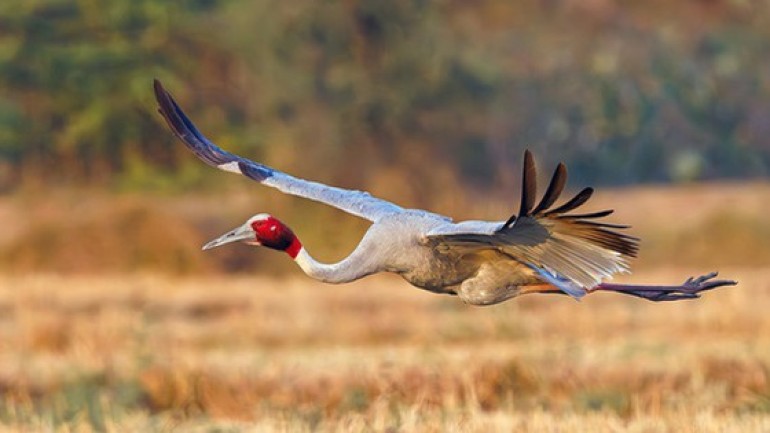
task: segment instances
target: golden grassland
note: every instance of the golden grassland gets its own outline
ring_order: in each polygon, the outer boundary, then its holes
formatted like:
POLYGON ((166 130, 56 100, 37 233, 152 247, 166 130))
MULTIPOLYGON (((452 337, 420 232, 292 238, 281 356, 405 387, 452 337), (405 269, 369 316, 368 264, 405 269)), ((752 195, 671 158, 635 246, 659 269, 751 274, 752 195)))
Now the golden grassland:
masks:
MULTIPOLYGON (((559 296, 536 295, 488 308, 468 307, 454 298, 416 291, 395 277, 375 277, 345 286, 326 286, 298 278, 176 278, 165 276, 103 277, 20 276, 0 278, 0 388, 3 400, 0 421, 8 430, 108 431, 145 430, 258 431, 517 431, 768 431, 770 419, 770 269, 730 268, 722 272, 741 281, 739 286, 712 292, 697 301, 655 304, 614 294, 594 294, 580 302, 559 296)), ((661 269, 634 275, 634 281, 673 281, 697 271, 693 269, 661 269)))
MULTIPOLYGON (((220 266, 245 255, 272 263, 289 262, 280 254, 235 247, 208 255, 197 251, 201 242, 258 210, 252 201, 237 193, 226 210, 210 197, 188 197, 180 200, 51 196, 44 200, 15 197, 0 200, 0 223, 17 229, 0 234, 0 431, 344 431, 435 432, 540 431, 725 432, 770 431, 770 222, 770 187, 766 184, 723 184, 674 188, 652 187, 601 192, 591 208, 616 207, 615 221, 629 222, 645 242, 634 273, 618 279, 642 283, 673 282, 716 269, 741 284, 707 293, 700 300, 656 304, 615 294, 596 293, 579 302, 562 296, 531 295, 492 307, 469 307, 455 298, 418 291, 395 276, 382 275, 339 287, 319 284, 291 269, 282 277, 258 272, 222 275, 220 266)), ((492 217, 508 209, 496 201, 472 214, 461 198, 439 210, 464 217, 492 217)), ((310 248, 354 225, 312 228, 297 223, 310 248)), ((352 242, 342 239, 335 246, 342 251, 352 242)), ((333 258, 338 250, 321 252, 333 258)))

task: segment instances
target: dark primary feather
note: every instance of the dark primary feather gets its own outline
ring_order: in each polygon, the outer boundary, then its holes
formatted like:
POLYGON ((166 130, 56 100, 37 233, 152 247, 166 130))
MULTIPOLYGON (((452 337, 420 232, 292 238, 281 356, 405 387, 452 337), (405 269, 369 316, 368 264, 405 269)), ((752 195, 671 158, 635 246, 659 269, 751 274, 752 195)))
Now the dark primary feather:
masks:
POLYGON ((615 211, 611 209, 589 213, 583 214, 579 214, 563 215, 559 218, 566 219, 584 219, 601 218, 611 214, 615 211))
POLYGON ((579 207, 585 203, 592 195, 594 191, 592 187, 587 187, 582 190, 566 203, 555 209, 546 212, 545 215, 547 216, 566 213, 579 207))
POLYGON ((553 205, 560 195, 566 183, 567 175, 566 166, 562 163, 558 163, 548 187, 540 202, 532 213, 536 215, 549 208, 553 205))
POLYGON ((237 156, 223 150, 208 140, 185 114, 158 80, 154 80, 154 92, 159 105, 159 113, 163 116, 170 128, 175 134, 195 155, 208 164, 214 167, 219 167, 224 164, 236 162, 242 174, 260 182, 273 175, 274 170, 261 164, 237 156))
POLYGON ((522 190, 519 216, 525 216, 530 214, 530 212, 534 205, 537 187, 536 170, 533 158, 530 150, 525 150, 522 179, 522 190))

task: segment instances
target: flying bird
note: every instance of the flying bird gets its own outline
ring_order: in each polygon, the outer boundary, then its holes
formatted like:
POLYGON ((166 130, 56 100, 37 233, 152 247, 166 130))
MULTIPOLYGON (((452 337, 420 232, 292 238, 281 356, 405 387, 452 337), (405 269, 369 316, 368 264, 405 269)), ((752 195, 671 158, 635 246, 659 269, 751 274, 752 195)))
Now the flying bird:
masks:
POLYGON ((265 213, 254 215, 242 225, 202 246, 204 250, 235 242, 285 251, 309 277, 328 283, 347 283, 378 272, 397 273, 414 286, 433 292, 459 296, 464 302, 475 305, 493 305, 524 294, 537 293, 565 294, 577 299, 596 291, 612 291, 655 301, 668 301, 697 298, 700 292, 737 283, 730 280, 716 280, 717 273, 710 273, 677 285, 644 285, 612 284, 605 281, 615 274, 629 271, 629 260, 637 255, 639 239, 622 232, 629 227, 604 221, 612 210, 584 213, 572 213, 591 198, 593 188, 585 188, 562 204, 555 206, 567 182, 567 168, 559 163, 540 201, 536 200, 536 168, 531 152, 524 153, 521 201, 518 212, 506 220, 497 222, 479 221, 454 222, 451 218, 424 210, 408 209, 361 191, 348 190, 298 178, 223 150, 203 136, 159 81, 155 80, 154 89, 160 112, 175 135, 204 162, 222 170, 242 175, 283 192, 327 204, 372 223, 356 248, 349 256, 334 264, 320 263, 313 258, 290 228, 273 216, 265 213))

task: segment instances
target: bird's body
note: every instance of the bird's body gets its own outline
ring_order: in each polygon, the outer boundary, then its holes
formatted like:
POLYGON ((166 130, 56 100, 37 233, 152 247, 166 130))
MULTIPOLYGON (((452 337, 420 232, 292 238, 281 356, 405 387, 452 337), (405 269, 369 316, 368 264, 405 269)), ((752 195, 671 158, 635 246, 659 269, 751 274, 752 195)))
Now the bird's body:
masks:
POLYGON ((729 281, 713 281, 714 273, 673 286, 640 286, 608 284, 604 280, 619 272, 628 272, 628 260, 636 255, 639 239, 622 233, 626 226, 603 222, 612 210, 579 214, 571 213, 589 199, 594 190, 586 188, 560 206, 554 207, 566 184, 566 167, 559 163, 542 198, 536 205, 536 177, 534 160, 529 152, 525 152, 520 209, 516 215, 499 222, 477 221, 454 222, 448 217, 418 209, 406 209, 363 192, 347 190, 296 178, 269 167, 226 152, 207 140, 197 129, 157 80, 155 90, 161 113, 175 134, 203 161, 222 170, 239 174, 286 193, 322 202, 373 222, 359 244, 349 256, 337 263, 325 264, 317 262, 288 227, 270 215, 258 213, 243 225, 208 243, 206 249, 237 241, 284 251, 311 277, 329 283, 345 283, 379 272, 397 273, 414 286, 433 292, 457 295, 467 303, 477 305, 495 304, 525 293, 563 293, 578 298, 597 290, 608 290, 632 295, 655 301, 698 297, 698 292, 736 283, 729 281))
MULTIPOLYGON (((471 233, 491 236, 506 222, 464 221, 456 223, 444 216, 418 210, 405 210, 400 213, 388 215, 373 223, 364 235, 356 248, 347 258, 332 266, 317 263, 303 247, 295 259, 299 266, 310 276, 327 283, 346 283, 374 273, 389 272, 398 274, 412 285, 432 292, 458 295, 467 303, 478 305, 488 305, 498 303, 517 296, 522 286, 541 285, 544 281, 536 271, 512 257, 492 248, 447 248, 434 239, 435 234, 447 235, 471 233)), ((578 298, 584 294, 578 291, 572 295, 578 298)))
POLYGON ((534 271, 509 257, 494 250, 465 251, 451 250, 439 251, 430 236, 431 233, 466 233, 470 230, 492 233, 505 222, 466 221, 455 223, 443 216, 418 210, 403 210, 405 211, 385 216, 371 225, 353 252, 340 262, 330 265, 318 263, 302 245, 293 258, 309 276, 327 283, 344 283, 353 281, 374 273, 387 272, 398 274, 412 285, 432 292, 458 295, 467 303, 482 305, 498 303, 518 295, 520 286, 536 284, 540 281, 534 271))
POLYGON ((412 285, 436 293, 456 294, 468 303, 482 305, 497 303, 517 295, 519 286, 537 282, 534 272, 516 261, 493 250, 459 252, 450 250, 439 252, 429 237, 429 233, 446 232, 466 233, 470 229, 492 232, 504 223, 473 221, 454 223, 446 217, 417 210, 405 210, 404 212, 387 216, 376 222, 369 228, 354 251, 336 267, 333 274, 314 273, 313 267, 308 265, 307 253, 303 251, 296 259, 301 268, 310 275, 324 282, 335 283, 348 282, 373 273, 390 272, 398 274, 412 285))

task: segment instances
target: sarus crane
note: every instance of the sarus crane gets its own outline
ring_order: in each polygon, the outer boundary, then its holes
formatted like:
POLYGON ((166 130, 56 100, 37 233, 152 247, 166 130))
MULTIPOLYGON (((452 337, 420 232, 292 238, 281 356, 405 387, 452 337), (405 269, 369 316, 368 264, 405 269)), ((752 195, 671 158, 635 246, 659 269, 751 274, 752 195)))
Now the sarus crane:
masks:
POLYGON ((553 207, 566 185, 567 171, 564 164, 558 164, 543 197, 536 204, 536 167, 530 151, 524 153, 521 201, 518 213, 501 222, 476 221, 453 222, 451 218, 424 210, 408 209, 361 191, 347 190, 297 178, 267 166, 224 151, 202 135, 159 81, 154 80, 154 89, 160 112, 175 135, 205 163, 222 170, 239 174, 285 193, 321 202, 372 222, 355 250, 347 257, 335 264, 320 263, 311 256, 291 229, 273 216, 263 213, 252 216, 244 224, 204 245, 204 251, 236 241, 286 252, 308 276, 327 283, 347 283, 378 272, 394 272, 415 286, 432 292, 456 295, 470 305, 493 305, 523 294, 540 293, 566 294, 576 299, 597 291, 610 291, 631 295, 653 301, 668 301, 697 298, 700 292, 737 283, 730 280, 716 280, 717 272, 690 279, 679 285, 629 285, 604 282, 613 275, 630 270, 628 261, 637 255, 639 239, 622 232, 627 227, 603 221, 613 210, 584 213, 571 213, 591 198, 593 188, 585 188, 561 205, 553 207))

